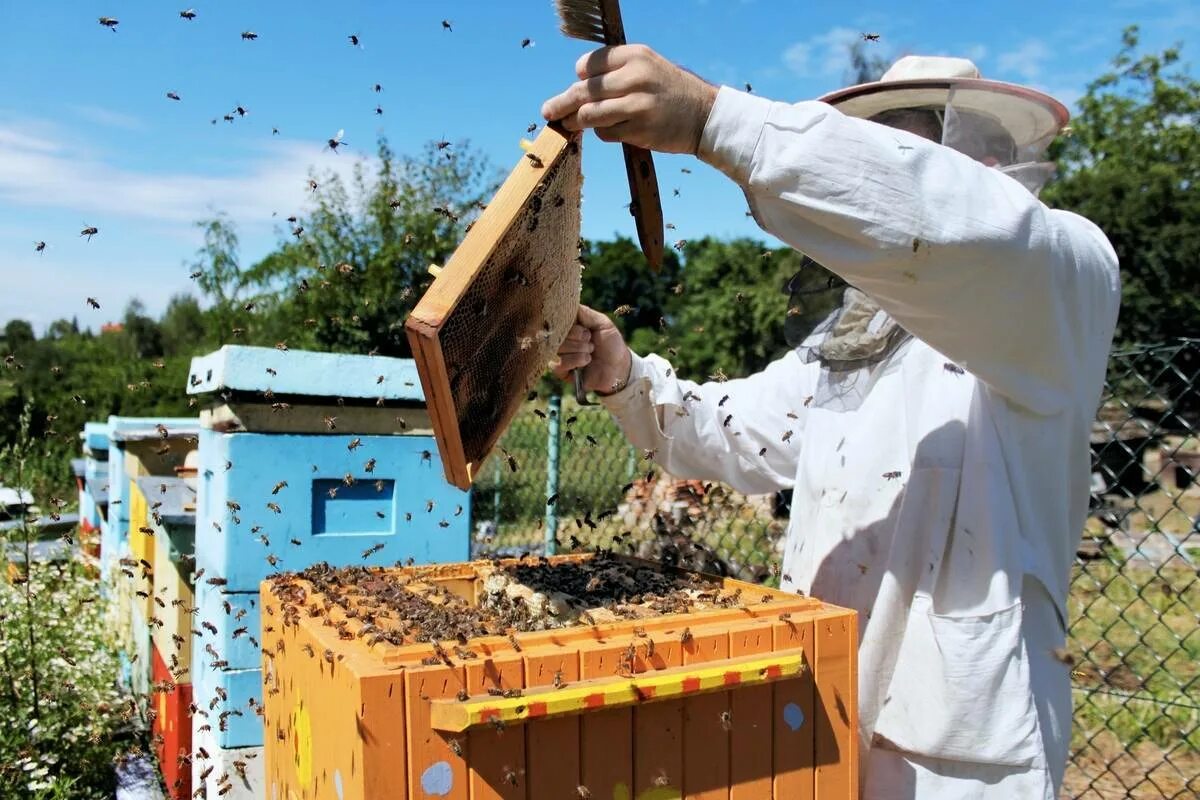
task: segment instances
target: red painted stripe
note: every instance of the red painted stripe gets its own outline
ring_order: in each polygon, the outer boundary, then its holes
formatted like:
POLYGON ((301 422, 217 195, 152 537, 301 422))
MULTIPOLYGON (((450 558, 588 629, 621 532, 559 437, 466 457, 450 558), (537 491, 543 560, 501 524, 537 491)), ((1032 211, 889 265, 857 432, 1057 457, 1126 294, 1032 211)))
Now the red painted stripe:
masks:
POLYGON ((682 680, 682 691, 685 693, 689 693, 699 691, 701 683, 699 677, 687 677, 682 680))
POLYGON ((725 686, 733 686, 741 683, 741 678, 740 673, 734 672, 725 672, 723 680, 725 686))
POLYGON ((656 696, 656 688, 652 686, 638 686, 634 688, 640 700, 644 701, 652 699, 656 696))
POLYGON ((480 710, 480 718, 481 722, 489 722, 494 719, 499 719, 501 715, 499 710, 493 707, 490 707, 480 710))
POLYGON ((527 716, 530 718, 536 718, 544 716, 547 714, 547 702, 531 702, 527 710, 527 716))
POLYGON ((583 703, 585 708, 591 709, 604 707, 605 703, 605 696, 601 693, 595 693, 585 696, 583 703))
POLYGON ((779 678, 782 674, 782 670, 780 665, 776 664, 766 667, 765 672, 768 678, 779 678))

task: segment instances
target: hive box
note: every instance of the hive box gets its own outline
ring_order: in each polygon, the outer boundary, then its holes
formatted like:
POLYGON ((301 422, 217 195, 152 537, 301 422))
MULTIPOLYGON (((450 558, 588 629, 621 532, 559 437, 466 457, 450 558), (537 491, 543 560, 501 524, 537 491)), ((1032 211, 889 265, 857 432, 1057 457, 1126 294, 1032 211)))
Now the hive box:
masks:
POLYGON ((210 736, 217 747, 228 749, 262 745, 262 725, 251 704, 261 701, 259 587, 262 580, 282 570, 299 570, 321 561, 337 565, 456 561, 469 557, 470 496, 446 484, 412 360, 228 346, 191 362, 188 393, 209 396, 202 410, 197 486, 196 581, 197 625, 209 624, 192 648, 194 693, 203 708, 216 697, 210 736))
POLYGON ((197 792, 202 787, 206 790, 200 797, 222 800, 289 800, 283 796, 272 797, 265 788, 263 747, 224 748, 219 745, 212 731, 202 729, 202 716, 194 720, 193 746, 191 767, 193 792, 197 792))
MULTIPOLYGON (((346 619, 307 583, 300 613, 285 625, 285 601, 270 582, 262 586, 267 778, 270 796, 300 800, 335 797, 341 800, 447 798, 711 798, 742 799, 857 798, 856 623, 854 612, 759 586, 715 578, 727 593, 742 589, 743 605, 517 635, 518 651, 504 635, 469 640, 475 658, 424 665, 433 652, 429 645, 371 647, 359 637, 341 638, 335 625, 346 619), (516 688, 521 696, 497 697, 488 691, 516 688)), ((482 563, 429 568, 419 573, 463 597, 476 596, 482 563)), ((552 562, 590 557, 563 556, 552 562)), ((362 622, 349 619, 351 632, 362 622)))
POLYGON ((139 418, 110 416, 107 424, 110 441, 108 463, 109 525, 101 544, 101 553, 106 580, 111 580, 112 570, 116 560, 129 554, 131 479, 143 475, 174 476, 174 466, 182 466, 186 450, 196 448, 195 440, 199 429, 197 420, 192 418, 139 418), (167 429, 170 440, 164 443, 156 426, 161 424, 167 429), (168 449, 162 453, 158 453, 164 446, 168 449))
POLYGON ((147 524, 155 532, 148 538, 154 551, 151 600, 148 606, 152 642, 173 683, 191 684, 193 630, 200 625, 191 611, 196 605, 192 584, 195 525, 195 491, 184 478, 143 477, 137 479, 138 488, 156 498, 150 503, 147 524), (157 491, 165 484, 167 492, 157 491))
POLYGON ((84 459, 83 480, 80 499, 80 525, 85 543, 85 551, 94 557, 99 555, 101 533, 107 511, 108 493, 108 427, 106 423, 88 422, 80 434, 84 459))
POLYGON ((167 794, 173 800, 187 800, 191 795, 191 762, 192 722, 189 708, 192 702, 192 687, 190 683, 176 683, 166 662, 155 646, 152 650, 152 670, 151 675, 154 685, 152 693, 154 713, 151 728, 155 752, 162 773, 167 794))

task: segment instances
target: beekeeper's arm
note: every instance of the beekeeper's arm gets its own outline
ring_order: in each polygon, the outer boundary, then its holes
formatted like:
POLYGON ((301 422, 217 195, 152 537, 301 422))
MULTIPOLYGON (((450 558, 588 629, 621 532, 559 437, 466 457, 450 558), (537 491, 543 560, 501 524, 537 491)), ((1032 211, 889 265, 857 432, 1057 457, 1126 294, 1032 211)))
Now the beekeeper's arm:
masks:
POLYGON ((642 359, 628 350, 619 332, 606 316, 581 305, 577 322, 560 349, 556 373, 565 379, 572 368, 584 369, 584 387, 601 393, 602 400, 630 443, 643 451, 653 451, 653 459, 674 477, 719 480, 747 494, 772 492, 792 487, 803 440, 803 427, 816 378, 816 366, 802 363, 794 351, 770 364, 766 369, 747 378, 699 383, 679 378, 666 360, 653 354, 642 359))
POLYGON ((905 328, 975 374, 995 390, 1034 413, 1053 414, 1074 398, 1086 382, 1080 376, 1102 374, 1119 295, 1115 253, 1095 225, 1069 212, 1049 209, 1016 181, 964 155, 905 132, 846 116, 817 100, 789 105, 724 88, 717 90, 642 46, 604 48, 582 58, 576 68, 582 80, 546 103, 542 111, 572 129, 594 127, 599 137, 672 152, 694 152, 742 186, 761 226, 868 293, 905 328))

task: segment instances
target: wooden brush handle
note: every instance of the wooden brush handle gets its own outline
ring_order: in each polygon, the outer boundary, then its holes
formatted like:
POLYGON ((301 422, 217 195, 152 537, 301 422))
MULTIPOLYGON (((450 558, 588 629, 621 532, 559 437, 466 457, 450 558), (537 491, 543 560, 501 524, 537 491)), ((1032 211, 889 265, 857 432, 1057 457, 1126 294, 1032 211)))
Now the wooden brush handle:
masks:
POLYGON ((631 213, 634 217, 640 246, 653 271, 657 271, 662 267, 664 248, 664 222, 654 164, 650 151, 623 143, 625 163, 631 195, 631 213))

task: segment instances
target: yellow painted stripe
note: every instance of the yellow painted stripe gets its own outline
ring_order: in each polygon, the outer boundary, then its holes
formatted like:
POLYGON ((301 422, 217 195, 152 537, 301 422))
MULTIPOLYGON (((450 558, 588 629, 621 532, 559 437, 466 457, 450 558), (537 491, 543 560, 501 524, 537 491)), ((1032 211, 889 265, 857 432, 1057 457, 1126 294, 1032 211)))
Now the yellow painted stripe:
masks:
POLYGON ((773 653, 645 673, 629 678, 619 676, 573 683, 559 689, 541 687, 517 697, 474 696, 465 701, 441 699, 431 701, 431 724, 434 729, 449 732, 461 732, 472 728, 496 723, 515 724, 530 720, 563 716, 603 708, 612 708, 758 684, 798 676, 805 668, 805 658, 801 648, 773 653))

